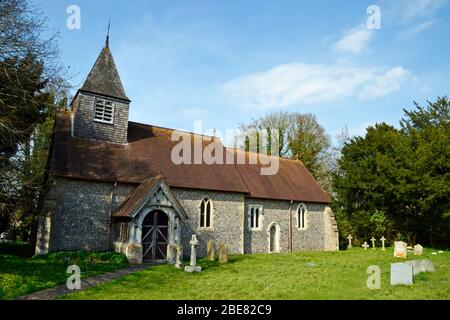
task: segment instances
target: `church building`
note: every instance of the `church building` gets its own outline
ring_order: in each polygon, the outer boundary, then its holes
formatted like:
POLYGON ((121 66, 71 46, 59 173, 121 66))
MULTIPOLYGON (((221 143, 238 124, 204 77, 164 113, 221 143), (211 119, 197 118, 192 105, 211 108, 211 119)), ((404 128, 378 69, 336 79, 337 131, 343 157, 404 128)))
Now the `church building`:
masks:
MULTIPOLYGON (((309 250, 338 250, 338 232, 334 216, 330 208, 330 198, 321 188, 301 161, 279 158, 279 171, 274 175, 260 175, 261 164, 242 163, 228 164, 175 164, 171 157, 172 151, 178 142, 171 139, 175 130, 152 125, 129 121, 129 111, 132 106, 130 98, 126 94, 107 41, 86 80, 73 99, 70 110, 58 111, 50 157, 49 184, 38 226, 36 254, 41 255, 51 252, 76 250, 124 252, 132 263, 166 263, 173 247, 182 247, 185 257, 190 255, 190 238, 195 234, 198 240, 197 255, 206 257, 207 241, 213 240, 216 246, 223 241, 231 254, 294 252, 309 250)), ((217 138, 210 137, 212 141, 219 143, 225 156, 250 158, 250 153, 223 146, 217 138)), ((188 136, 200 138, 194 133, 184 132, 188 136)))

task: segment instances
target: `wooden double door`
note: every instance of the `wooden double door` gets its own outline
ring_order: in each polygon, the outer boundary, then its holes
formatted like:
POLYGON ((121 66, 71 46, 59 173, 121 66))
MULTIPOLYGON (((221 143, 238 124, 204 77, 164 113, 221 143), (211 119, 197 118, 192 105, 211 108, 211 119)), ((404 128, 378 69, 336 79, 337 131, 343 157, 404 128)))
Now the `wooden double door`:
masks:
POLYGON ((147 214, 142 223, 142 236, 141 243, 143 247, 143 262, 150 263, 155 263, 165 261, 167 258, 168 235, 169 221, 167 214, 160 210, 156 210, 147 214))

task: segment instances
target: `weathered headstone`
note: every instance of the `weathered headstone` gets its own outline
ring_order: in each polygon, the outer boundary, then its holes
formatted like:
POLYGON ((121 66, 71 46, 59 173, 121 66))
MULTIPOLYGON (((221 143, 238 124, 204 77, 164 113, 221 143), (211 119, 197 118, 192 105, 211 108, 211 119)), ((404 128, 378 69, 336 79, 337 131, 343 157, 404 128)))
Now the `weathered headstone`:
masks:
POLYGON ((201 267, 196 265, 197 261, 196 256, 196 251, 198 243, 198 241, 196 235, 192 235, 192 238, 190 242, 191 248, 190 262, 190 266, 186 266, 185 269, 186 272, 199 272, 201 271, 201 267))
POLYGON ((183 247, 181 244, 177 246, 176 254, 176 258, 175 267, 179 269, 183 269, 183 247))
POLYGON ((393 285, 413 285, 413 268, 411 265, 404 263, 394 263, 392 264, 391 265, 391 273, 390 284, 393 285))
POLYGON ((350 233, 347 238, 349 242, 348 246, 347 244, 347 249, 352 249, 352 243, 351 241, 353 238, 350 233))
POLYGON ((406 260, 407 254, 407 245, 405 242, 401 241, 395 241, 394 244, 394 257, 405 258, 406 260))
POLYGON ((125 254, 128 260, 131 264, 140 264, 143 262, 142 257, 143 253, 143 249, 142 244, 134 243, 130 243, 126 245, 125 250, 125 254))
POLYGON ((425 271, 426 272, 436 272, 435 267, 431 260, 423 260, 422 264, 425 271))
POLYGON ((420 244, 416 244, 414 247, 414 255, 422 255, 423 249, 423 248, 420 244))
POLYGON ((169 243, 167 247, 167 260, 169 264, 175 264, 176 260, 176 255, 177 245, 173 243, 169 243))
POLYGON ((223 264, 228 262, 228 249, 222 241, 219 246, 219 263, 223 264))
POLYGON ((375 243, 376 239, 373 237, 369 240, 372 242, 372 249, 375 250, 375 243))
POLYGON ((369 246, 366 241, 365 241, 362 246, 364 249, 364 250, 368 250, 367 249, 369 246))
POLYGON ((207 256, 208 260, 213 261, 215 261, 215 251, 214 242, 213 240, 209 240, 207 244, 207 256))
POLYGON ((413 275, 416 275, 420 273, 426 272, 425 268, 424 267, 423 260, 409 260, 411 261, 406 261, 405 263, 412 266, 413 270, 413 275))
POLYGON ((380 237, 380 241, 382 242, 382 249, 380 250, 384 251, 386 250, 385 247, 385 241, 386 239, 383 235, 381 239, 380 237))

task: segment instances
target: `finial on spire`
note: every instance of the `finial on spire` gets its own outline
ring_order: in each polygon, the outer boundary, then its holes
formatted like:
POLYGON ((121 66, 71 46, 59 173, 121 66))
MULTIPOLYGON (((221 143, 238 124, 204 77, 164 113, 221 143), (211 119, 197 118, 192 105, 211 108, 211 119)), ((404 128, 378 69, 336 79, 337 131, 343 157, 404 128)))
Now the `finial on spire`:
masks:
POLYGON ((105 47, 109 48, 109 41, 110 29, 111 19, 109 19, 107 34, 105 47))

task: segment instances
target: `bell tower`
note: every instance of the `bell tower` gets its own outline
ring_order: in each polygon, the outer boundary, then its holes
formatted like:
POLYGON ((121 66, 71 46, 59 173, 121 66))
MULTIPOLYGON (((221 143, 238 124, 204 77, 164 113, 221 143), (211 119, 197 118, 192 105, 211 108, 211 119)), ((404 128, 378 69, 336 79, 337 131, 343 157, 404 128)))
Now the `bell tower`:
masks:
POLYGON ((127 138, 128 120, 130 99, 127 96, 124 89, 111 52, 109 46, 109 26, 108 33, 105 44, 82 87, 78 91, 71 104, 74 113, 73 126, 73 135, 77 137, 103 141, 111 143, 122 144, 127 144, 127 138))

